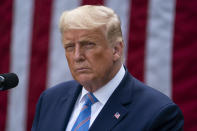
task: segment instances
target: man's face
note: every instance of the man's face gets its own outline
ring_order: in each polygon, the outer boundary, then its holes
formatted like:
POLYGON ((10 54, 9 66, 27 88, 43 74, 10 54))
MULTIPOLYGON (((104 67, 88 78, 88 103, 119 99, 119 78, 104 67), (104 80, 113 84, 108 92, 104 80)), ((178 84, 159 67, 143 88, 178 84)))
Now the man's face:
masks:
POLYGON ((64 47, 66 56, 71 73, 75 80, 76 80, 85 87, 90 88, 97 88, 95 89, 89 89, 91 90, 95 90, 99 88, 105 84, 110 80, 111 80, 115 73, 114 70, 114 56, 113 49, 108 43, 105 37, 101 31, 95 30, 70 30, 68 31, 63 33, 62 36, 63 45, 64 47))

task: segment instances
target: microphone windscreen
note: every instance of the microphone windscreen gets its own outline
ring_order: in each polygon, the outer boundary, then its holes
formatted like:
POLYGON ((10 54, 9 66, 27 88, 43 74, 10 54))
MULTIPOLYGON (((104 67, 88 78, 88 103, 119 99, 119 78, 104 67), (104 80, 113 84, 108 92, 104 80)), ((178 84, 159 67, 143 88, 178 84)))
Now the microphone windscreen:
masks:
POLYGON ((4 81, 2 87, 3 85, 3 90, 6 90, 14 87, 18 85, 19 80, 17 75, 14 73, 8 73, 4 74, 1 74, 0 76, 4 77, 4 81))

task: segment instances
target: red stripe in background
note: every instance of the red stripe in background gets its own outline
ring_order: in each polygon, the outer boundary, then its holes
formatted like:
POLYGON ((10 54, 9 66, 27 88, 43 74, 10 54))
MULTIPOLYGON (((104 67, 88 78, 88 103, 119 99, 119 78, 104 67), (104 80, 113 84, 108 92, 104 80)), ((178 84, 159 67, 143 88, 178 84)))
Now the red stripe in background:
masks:
POLYGON ((130 22, 128 42, 127 62, 127 66, 130 73, 137 78, 142 81, 144 80, 144 61, 145 49, 146 31, 147 22, 148 4, 148 0, 132 0, 131 5, 130 18, 130 22))
MULTIPOLYGON (((12 2, 13 4, 12 0, 1 0, 0 3, 0 19, 1 17, 0 24, 0 54, 1 58, 0 63, 0 73, 8 73, 10 70, 10 58, 11 38, 12 20, 12 13, 13 7, 12 2)), ((5 131, 6 125, 7 106, 8 96, 8 91, 0 91, 0 131, 5 131)))
POLYGON ((103 5, 104 3, 104 1, 102 0, 82 0, 81 6, 82 5, 103 5))
POLYGON ((197 109, 197 25, 196 27, 197 21, 197 16, 196 18, 197 10, 197 1, 195 0, 190 0, 189 2, 185 0, 177 0, 176 8, 175 29, 173 55, 173 99, 180 107, 184 115, 185 122, 184 126, 184 130, 187 131, 196 131, 197 129, 197 113, 195 113, 197 109))
POLYGON ((30 64, 29 88, 28 103, 28 110, 27 121, 28 119, 27 126, 27 130, 30 131, 31 129, 34 116, 35 112, 36 104, 41 93, 42 92, 46 89, 47 73, 48 67, 48 63, 49 43, 50 32, 51 16, 52 4, 52 0, 35 0, 34 19, 33 27, 32 42, 30 64))

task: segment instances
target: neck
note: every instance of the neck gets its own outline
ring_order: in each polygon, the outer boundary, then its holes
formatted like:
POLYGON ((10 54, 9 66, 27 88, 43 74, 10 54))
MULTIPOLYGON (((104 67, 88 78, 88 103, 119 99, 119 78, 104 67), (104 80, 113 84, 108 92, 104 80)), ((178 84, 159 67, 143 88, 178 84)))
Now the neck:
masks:
POLYGON ((113 79, 120 69, 122 65, 122 63, 119 64, 113 68, 108 72, 108 75, 104 76, 106 77, 98 80, 97 80, 89 82, 87 82, 87 83, 83 85, 86 90, 90 92, 94 92, 99 89, 101 88, 106 84, 113 79))

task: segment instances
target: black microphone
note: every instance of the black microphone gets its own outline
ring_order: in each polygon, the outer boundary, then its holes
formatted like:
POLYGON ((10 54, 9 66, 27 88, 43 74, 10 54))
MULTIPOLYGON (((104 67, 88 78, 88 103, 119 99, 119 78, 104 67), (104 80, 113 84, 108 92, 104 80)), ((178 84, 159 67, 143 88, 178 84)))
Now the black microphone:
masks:
POLYGON ((14 73, 6 73, 4 74, 0 74, 0 91, 5 90, 9 90, 7 89, 13 88, 17 86, 19 81, 18 76, 14 73))

